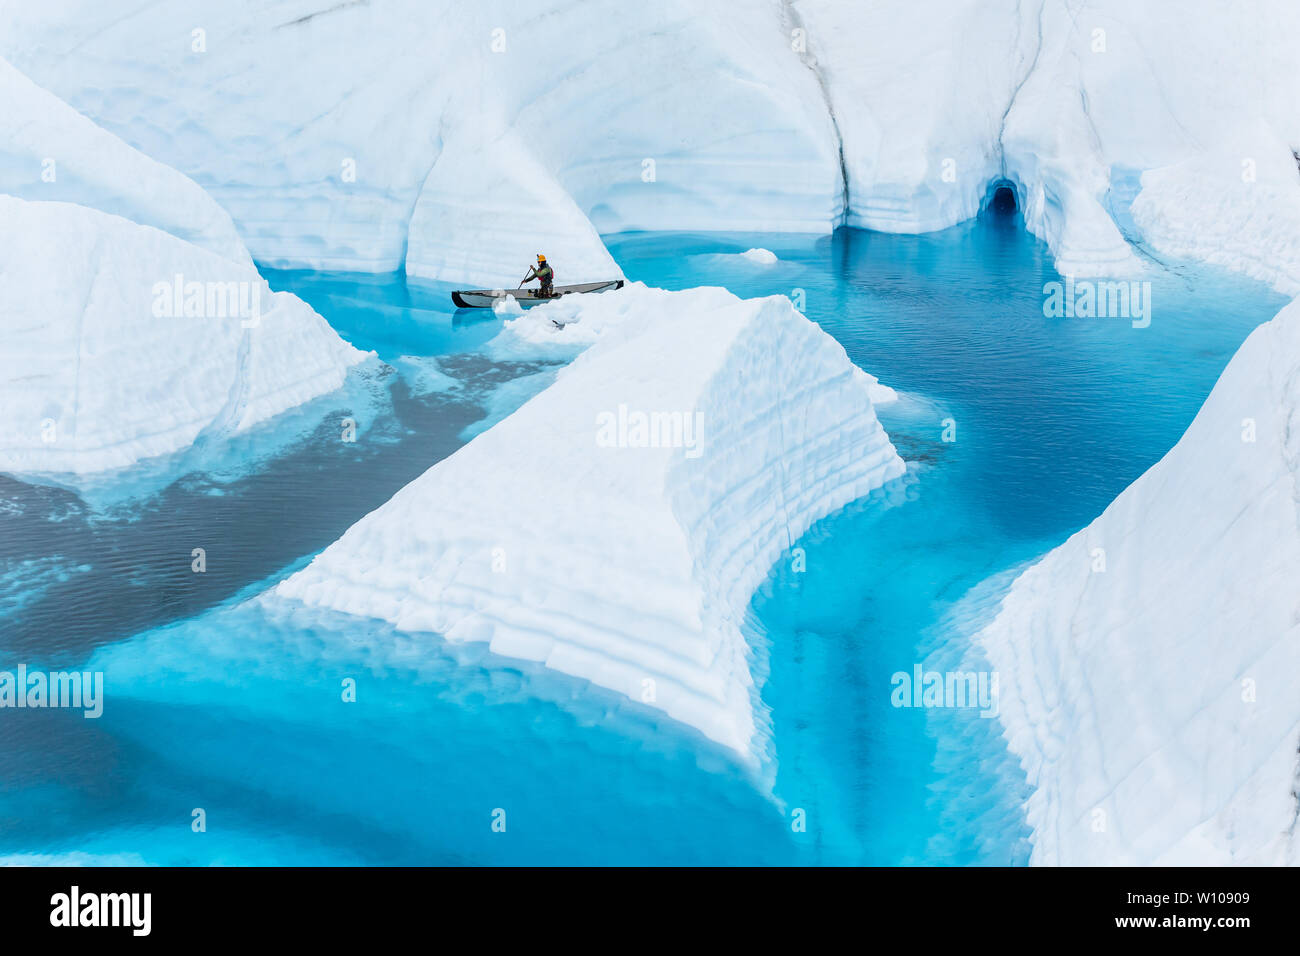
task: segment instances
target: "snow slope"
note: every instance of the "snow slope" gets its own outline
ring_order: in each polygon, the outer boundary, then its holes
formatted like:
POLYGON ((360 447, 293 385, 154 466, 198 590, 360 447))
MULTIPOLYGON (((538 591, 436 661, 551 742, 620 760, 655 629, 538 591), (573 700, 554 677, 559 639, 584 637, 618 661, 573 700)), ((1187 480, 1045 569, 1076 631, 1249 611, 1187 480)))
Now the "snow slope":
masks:
POLYGON ((25 77, 4 59, 0 61, 0 192, 34 200, 63 201, 88 206, 164 230, 244 266, 253 265, 228 213, 191 180, 125 144, 25 77))
POLYGON ((1187 432, 1171 452, 1119 496, 1099 518, 1018 578, 980 640, 1000 680, 1000 714, 1008 741, 1035 789, 1027 807, 1037 864, 1300 863, 1296 826, 1300 759, 1300 476, 1300 303, 1294 303, 1246 339, 1187 432))
POLYGON ((319 315, 292 294, 271 292, 256 270, 148 226, 69 203, 31 202, 0 195, 0 220, 7 225, 0 243, 0 322, 5 346, 0 352, 0 402, 7 426, 0 433, 0 471, 21 475, 86 474, 118 468, 184 448, 199 440, 237 432, 342 385, 347 369, 365 356, 340 339, 319 315), (160 303, 176 301, 170 290, 160 297, 160 283, 191 293, 191 283, 203 283, 196 314, 168 314, 160 303), (228 308, 207 290, 237 290, 228 308))
POLYGON ((310 605, 388 621, 405 631, 442 633, 450 641, 487 641, 495 654, 536 661, 659 709, 748 758, 757 758, 764 745, 741 621, 754 591, 781 553, 813 522, 901 473, 904 466, 876 418, 870 395, 872 379, 851 365, 842 347, 780 297, 743 301, 718 288, 671 293, 634 284, 618 292, 537 307, 511 323, 515 349, 539 348, 542 335, 582 352, 552 386, 417 479, 275 590, 310 605), (678 442, 643 443, 635 426, 637 414, 679 415, 678 442))

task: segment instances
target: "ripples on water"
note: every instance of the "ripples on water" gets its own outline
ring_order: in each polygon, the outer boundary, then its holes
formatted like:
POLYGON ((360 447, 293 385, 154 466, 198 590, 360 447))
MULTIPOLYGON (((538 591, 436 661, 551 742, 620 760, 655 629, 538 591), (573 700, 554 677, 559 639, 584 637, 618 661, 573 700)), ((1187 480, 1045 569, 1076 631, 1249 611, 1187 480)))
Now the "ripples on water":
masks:
POLYGON ((910 468, 907 477, 820 523, 800 541, 807 569, 796 573, 787 554, 755 598, 749 628, 775 740, 775 781, 744 770, 697 735, 648 710, 558 674, 372 623, 294 608, 260 594, 419 474, 533 394, 554 374, 554 365, 489 362, 481 349, 501 327, 493 316, 449 311, 445 286, 409 287, 400 278, 267 272, 271 286, 302 294, 353 344, 379 353, 341 393, 202 457, 145 469, 85 495, 0 478, 0 665, 94 666, 108 675, 105 715, 96 722, 66 711, 0 713, 0 853, 41 861, 230 863, 637 862, 910 863, 1024 862, 1028 844, 1018 809, 1025 785, 999 742, 997 723, 963 712, 892 708, 890 675, 921 662, 940 670, 972 665, 969 635, 991 610, 1013 571, 1085 524, 1177 440, 1242 338, 1283 303, 1259 286, 1203 269, 1153 273, 1153 323, 1044 318, 1042 284, 1056 278, 1044 249, 1009 216, 987 218, 917 238, 843 230, 832 237, 645 235, 611 236, 610 247, 630 278, 672 288, 711 283, 745 295, 792 294, 860 365, 905 394, 880 414, 910 468), (769 267, 733 255, 759 245, 781 257, 769 267), (339 440, 342 417, 362 420, 357 443, 339 440), (192 808, 208 811, 208 833, 191 833, 192 808), (343 679, 357 680, 357 703, 340 702, 343 679), (192 548, 206 549, 207 572, 192 573, 192 548), (490 830, 495 809, 506 810, 507 833, 490 830), (943 420, 956 422, 956 442, 942 441, 943 420), (791 829, 794 812, 806 814, 807 833, 791 829))

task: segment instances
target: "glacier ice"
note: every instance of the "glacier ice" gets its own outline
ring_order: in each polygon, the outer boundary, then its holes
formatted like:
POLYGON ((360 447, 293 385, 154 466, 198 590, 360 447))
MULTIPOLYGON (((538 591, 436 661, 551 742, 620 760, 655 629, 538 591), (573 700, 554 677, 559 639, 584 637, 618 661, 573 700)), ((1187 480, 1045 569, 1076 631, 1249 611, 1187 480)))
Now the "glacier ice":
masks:
POLYGON ((0 195, 0 217, 7 225, 0 247, 0 312, 4 319, 5 348, 0 353, 0 405, 5 409, 6 429, 0 433, 0 471, 18 475, 83 475, 115 469, 185 448, 200 440, 233 434, 341 386, 348 369, 366 356, 342 340, 308 305, 289 293, 272 293, 255 269, 156 229, 87 207, 61 202, 33 202, 0 195))
POLYGON ((1026 812, 1033 831, 1033 862, 1052 864, 1299 863, 1296 828, 1300 730, 1296 704, 1300 678, 1300 398, 1300 305, 1298 301, 1252 333, 1230 363, 1185 435, 1167 455, 1124 491, 1095 521, 1015 579, 995 618, 977 638, 1000 677, 1000 713, 1009 747, 1019 758, 1034 789, 1026 812))
POLYGON ((796 0, 788 4, 793 29, 804 30, 802 60, 822 80, 840 138, 849 199, 847 225, 893 232, 921 232, 943 228, 976 215, 985 186, 1000 175, 999 121, 1013 94, 1018 48, 1015 0, 908 0, 869 4, 847 4, 829 0, 796 0))
POLYGON ((54 7, 0 0, 0 51, 41 84, 138 149, 194 178, 230 213, 256 260, 275 266, 388 271, 494 287, 512 280, 543 250, 572 282, 614 274, 597 234, 644 229, 826 232, 840 223, 902 233, 941 229, 976 215, 994 182, 1014 183, 1027 227, 1047 242, 1062 273, 1129 275, 1142 268, 1107 203, 1117 169, 1148 171, 1190 163, 1199 170, 1186 188, 1151 179, 1152 247, 1202 257, 1215 245, 1201 233, 1207 205, 1268 234, 1262 248, 1217 250, 1214 261, 1255 274, 1287 272, 1292 216, 1260 217, 1258 201, 1229 187, 1239 174, 1211 156, 1256 157, 1256 126, 1289 148, 1300 148, 1300 78, 1291 61, 1300 41, 1300 16, 1291 0, 1258 0, 1247 13, 1218 1, 1036 0, 743 0, 716 7, 677 0, 632 8, 613 1, 531 4, 522 23, 517 2, 288 0, 255 16, 232 17, 218 0, 121 12, 94 0, 69 0, 54 7))
POLYGON ((1142 174, 1142 189, 1132 204, 1131 213, 1145 243, 1161 255, 1210 262, 1245 273, 1290 296, 1300 295, 1300 169, 1290 147, 1262 124, 1229 137, 1227 143, 1170 166, 1155 168, 1142 174))
POLYGON ((7 238, 0 245, 0 312, 5 324, 5 351, 0 357, 0 388, 9 425, 0 436, 0 470, 25 477, 58 480, 116 470, 185 448, 202 439, 240 431, 341 385, 346 368, 360 359, 307 305, 289 294, 272 294, 256 270, 229 214, 193 181, 126 144, 0 60, 0 191, 7 238), (202 285, 205 311, 209 292, 221 303, 210 320, 185 313, 185 283, 202 285), (155 286, 177 286, 176 308, 159 316, 155 286), (255 306, 259 328, 244 328, 255 306))
MULTIPOLYGON (((1130 275, 1160 256, 1208 260, 1300 294, 1299 17, 1293 0, 1148 2, 1125 0, 741 0, 728 4, 535 3, 481 2, 286 0, 243 16, 215 0, 121 10, 97 0, 0 6, 0 185, 7 237, 0 247, 2 471, 32 475, 110 470, 244 428, 338 386, 359 356, 299 299, 270 293, 251 263, 381 271, 488 286, 511 283, 540 250, 569 282, 621 275, 599 234, 632 229, 827 231, 839 223, 897 232, 937 230, 975 216, 996 183, 1013 185, 1027 228, 1045 241, 1062 273, 1130 275), (256 325, 154 314, 154 286, 177 277, 246 285, 267 303, 256 325)), ((497 356, 574 362, 553 385, 498 422, 541 378, 500 392, 479 436, 363 521, 279 590, 304 601, 472 641, 594 681, 655 706, 741 753, 756 753, 761 732, 739 621, 758 575, 811 521, 902 468, 872 409, 894 396, 779 300, 741 302, 716 289, 673 294, 636 286, 600 299, 498 309, 510 321, 488 350, 497 356), (595 416, 640 404, 655 412, 702 411, 710 443, 696 460, 681 449, 595 448, 595 416)), ((1030 805, 1037 862, 1296 862, 1296 623, 1297 314, 1294 306, 1247 341, 1182 442, 1091 525, 1019 578, 980 641, 1000 671, 1007 738, 1037 788, 1030 805)), ((446 385, 429 372, 416 388, 446 385)))
POLYGON ((477 286, 496 288, 502 281, 508 264, 521 280, 539 251, 556 264, 555 284, 562 285, 618 278, 624 276, 587 218, 546 169, 529 152, 525 143, 509 130, 482 148, 470 148, 458 139, 446 144, 421 188, 410 223, 405 265, 407 275, 433 279, 453 278, 477 286), (448 237, 473 236, 473 243, 449 242, 448 237))
POLYGON ((609 264, 593 232, 663 228, 828 231, 843 201, 832 131, 814 80, 792 55, 766 0, 741 0, 716 9, 680 0, 643 7, 607 0, 574 6, 548 2, 522 8, 507 0, 474 3, 380 0, 365 4, 294 0, 252 15, 233 16, 221 0, 120 11, 93 0, 71 0, 39 10, 7 0, 0 4, 0 52, 40 83, 142 151, 196 179, 231 213, 256 261, 270 265, 387 272, 407 265, 411 274, 495 286, 521 274, 539 250, 546 253, 569 282, 609 264), (501 228, 500 211, 509 210, 517 228, 501 228))
MULTIPOLYGON (((577 356, 546 390, 419 477, 276 589, 277 595, 314 606, 387 621, 407 632, 437 632, 453 642, 480 641, 503 656, 538 661, 664 712, 752 761, 764 752, 747 644, 740 627, 750 599, 773 563, 813 522, 904 472, 904 466, 876 417, 870 392, 873 379, 853 366, 841 346, 779 297, 744 301, 719 288, 670 293, 633 284, 624 290, 536 307, 516 322, 557 339, 582 336, 577 356), (556 330, 547 313, 580 318, 556 330)), ((524 350, 531 337, 507 333, 524 350)))
MULTIPOLYGON (((886 231, 921 232, 950 226, 975 214, 991 183, 1003 178, 1015 184, 1027 227, 1048 243, 1061 273, 1129 274, 1140 267, 1104 205, 1115 168, 1145 170, 1196 161, 1212 150, 1236 150, 1239 159, 1256 155, 1250 140, 1237 140, 1234 133, 1253 120, 1293 146, 1300 146, 1300 120, 1292 107, 1300 96, 1300 78, 1289 62, 1300 43, 1300 15, 1287 0, 1264 0, 1249 13, 1213 0, 1135 4, 1125 0, 1099 0, 1070 4, 1060 0, 895 0, 867 5, 825 0, 794 0, 791 4, 807 34, 809 66, 823 77, 841 138, 849 188, 848 224, 886 231)), ((1179 232, 1182 252, 1198 254, 1206 248, 1190 241, 1207 217, 1194 211, 1239 176, 1239 169, 1202 179, 1198 191, 1165 195, 1169 204, 1194 213, 1179 232)), ((1295 224, 1286 218, 1272 235, 1275 240, 1295 224)), ((1221 254, 1221 263, 1238 268, 1244 261, 1221 254)))
POLYGON ((166 231, 248 268, 253 263, 229 216, 205 191, 181 174, 135 150, 29 80, 4 59, 0 62, 0 191, 26 199, 60 201, 88 206, 166 231))

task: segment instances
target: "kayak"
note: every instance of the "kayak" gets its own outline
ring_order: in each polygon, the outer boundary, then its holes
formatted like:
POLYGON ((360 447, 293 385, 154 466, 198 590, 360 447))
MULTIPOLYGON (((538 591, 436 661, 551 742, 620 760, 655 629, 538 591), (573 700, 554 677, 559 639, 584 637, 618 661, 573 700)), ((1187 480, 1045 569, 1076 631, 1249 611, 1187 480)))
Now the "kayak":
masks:
POLYGON ((595 293, 624 287, 624 279, 554 287, 550 297, 542 297, 536 289, 453 291, 451 296, 455 305, 461 308, 489 308, 506 297, 513 296, 521 306, 533 305, 552 300, 571 294, 595 293))

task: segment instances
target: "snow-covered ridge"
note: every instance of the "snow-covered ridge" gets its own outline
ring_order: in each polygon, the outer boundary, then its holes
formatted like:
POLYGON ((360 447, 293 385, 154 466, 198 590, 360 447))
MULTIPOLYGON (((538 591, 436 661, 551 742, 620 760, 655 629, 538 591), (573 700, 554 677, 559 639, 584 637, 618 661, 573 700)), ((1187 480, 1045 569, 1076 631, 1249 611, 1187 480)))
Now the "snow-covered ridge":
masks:
POLYGON ((621 291, 536 308, 515 322, 537 332, 514 336, 520 349, 542 335, 592 344, 544 392, 415 480, 275 591, 310 605, 387 620, 406 632, 438 632, 453 641, 484 641, 501 655, 537 661, 663 711, 751 760, 764 748, 748 651, 740 626, 750 599, 773 563, 813 522, 898 475, 905 468, 875 416, 870 393, 874 380, 851 365, 842 347, 780 297, 743 301, 718 288, 669 293, 634 284, 621 291), (558 331, 550 318, 567 320, 558 331))
POLYGON ((289 293, 272 293, 256 270, 159 230, 89 208, 61 202, 31 202, 0 195, 0 219, 6 226, 0 245, 0 324, 5 342, 0 354, 0 403, 7 424, 0 432, 0 471, 26 476, 87 474, 120 468, 188 447, 200 438, 213 439, 239 432, 342 385, 348 368, 365 356, 345 342, 305 303, 289 293))
POLYGON ((25 77, 4 59, 0 63, 0 192, 31 200, 74 202, 164 230, 244 266, 253 265, 229 215, 193 181, 125 144, 25 77))
POLYGON ((1035 791, 1027 806, 1036 862, 1050 864, 1300 863, 1296 826, 1300 781, 1300 480, 1300 306, 1297 301, 1251 335, 1233 358, 1190 428, 1170 453, 1121 494, 1100 517, 1019 577, 979 639, 1000 679, 1000 709, 1009 747, 1019 758, 1035 791))

